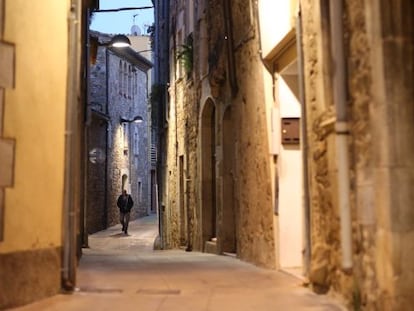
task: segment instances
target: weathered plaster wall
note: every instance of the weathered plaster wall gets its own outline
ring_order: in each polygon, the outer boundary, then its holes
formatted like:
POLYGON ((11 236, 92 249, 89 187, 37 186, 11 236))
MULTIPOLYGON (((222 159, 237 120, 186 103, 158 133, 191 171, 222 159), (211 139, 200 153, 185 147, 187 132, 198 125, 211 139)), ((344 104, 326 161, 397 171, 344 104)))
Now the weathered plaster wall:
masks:
POLYGON ((60 289, 62 232, 62 213, 63 199, 65 119, 67 68, 68 64, 67 55, 67 22, 69 5, 69 1, 44 1, 40 2, 12 1, 0 1, 0 39, 7 43, 7 47, 13 47, 12 58, 0 51, 1 74, 0 82, 1 136, 15 140, 15 145, 12 169, 12 181, 4 193, 1 188, 0 203, 4 209, 4 235, 0 247, 0 309, 17 306, 58 293, 60 289), (7 77, 13 82, 9 85, 2 85, 7 77), (50 44, 51 36, 55 40, 50 44))
POLYGON ((63 188, 64 138, 64 122, 66 97, 67 32, 66 25, 67 3, 57 4, 49 0, 50 7, 45 11, 45 3, 28 5, 20 1, 7 1, 6 6, 5 32, 4 39, 18 45, 15 69, 15 89, 5 91, 4 120, 4 136, 16 139, 14 186, 6 191, 6 216, 5 241, 0 246, 0 252, 6 252, 61 245, 61 221, 63 188), (47 43, 51 35, 57 39, 52 47, 47 43), (47 205, 47 214, 43 211, 47 205), (33 50, 33 46, 40 47, 33 50), (19 232, 18 236, 13 232, 19 232))

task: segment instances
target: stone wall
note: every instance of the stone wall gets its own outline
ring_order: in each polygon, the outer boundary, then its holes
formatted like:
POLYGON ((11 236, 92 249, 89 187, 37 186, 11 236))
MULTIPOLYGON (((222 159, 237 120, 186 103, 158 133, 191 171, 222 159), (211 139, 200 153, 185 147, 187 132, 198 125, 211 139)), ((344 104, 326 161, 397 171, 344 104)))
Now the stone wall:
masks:
MULTIPOLYGON (((88 179, 89 183, 88 206, 88 213, 87 217, 92 228, 87 229, 91 232, 119 223, 119 214, 116 202, 122 190, 122 175, 126 174, 128 178, 125 186, 135 202, 131 214, 131 219, 147 215, 150 207, 150 192, 149 124, 148 99, 148 76, 137 55, 131 59, 118 51, 97 47, 96 62, 91 66, 90 99, 90 108, 93 116, 89 124, 89 148, 100 146, 106 153, 106 163, 89 164, 88 179), (144 119, 142 123, 120 123, 120 118, 131 119, 138 115, 144 119), (101 195, 105 198, 103 201, 101 195)), ((103 42, 110 41, 108 35, 92 32, 103 42)))
POLYGON ((117 198, 121 192, 122 184, 122 174, 126 172, 131 186, 130 192, 135 203, 131 215, 131 219, 143 216, 147 214, 149 203, 149 181, 148 132, 147 93, 147 78, 146 73, 140 70, 136 71, 136 81, 137 89, 129 93, 125 87, 120 86, 119 75, 119 64, 126 62, 118 56, 111 53, 109 57, 109 70, 108 68, 109 80, 108 99, 109 115, 111 119, 108 132, 109 138, 108 142, 110 153, 108 157, 109 164, 108 175, 109 179, 108 192, 108 224, 111 225, 118 223, 118 209, 116 205, 117 198), (124 148, 125 141, 124 140, 122 127, 119 121, 121 117, 131 119, 138 114, 145 120, 141 123, 132 123, 126 124, 129 134, 128 149, 124 148), (138 144, 138 152, 136 155, 134 149, 133 135, 137 131, 139 135, 138 144), (138 183, 141 182, 141 196, 138 192, 138 183))
POLYGON ((353 195, 356 199, 354 213, 354 246, 356 250, 354 258, 354 276, 353 287, 349 290, 353 294, 347 293, 347 298, 355 304, 359 304, 369 310, 381 309, 378 303, 378 290, 375 272, 375 223, 373 207, 373 176, 371 120, 370 108, 372 109, 373 98, 371 93, 372 85, 372 74, 370 52, 365 19, 365 10, 364 1, 348 1, 346 8, 346 17, 345 21, 346 33, 346 49, 348 57, 349 93, 349 99, 352 106, 350 113, 352 120, 351 129, 353 160, 353 183, 355 187, 353 195))
POLYGON ((370 110, 372 127, 372 155, 374 170, 374 204, 376 225, 375 242, 375 269, 378 286, 378 304, 385 310, 406 310, 411 308, 414 303, 412 292, 414 285, 413 249, 414 215, 412 204, 413 200, 414 172, 413 165, 414 145, 412 139, 414 131, 414 89, 412 84, 414 73, 414 29, 411 25, 414 18, 414 6, 412 1, 403 0, 390 3, 386 1, 365 1, 368 34, 371 50, 373 106, 370 110))
MULTIPOLYGON (((225 224, 223 199, 223 148, 222 144, 223 130, 223 117, 227 107, 232 106, 231 115, 234 120, 236 154, 234 160, 235 193, 241 195, 236 199, 237 221, 235 229, 238 233, 237 242, 237 255, 244 260, 266 267, 274 267, 275 261, 273 226, 273 209, 267 135, 263 93, 261 89, 263 85, 258 40, 253 20, 246 21, 246 16, 250 16, 249 6, 245 6, 240 0, 231 5, 237 43, 236 41, 228 54, 228 47, 225 37, 225 11, 221 1, 210 1, 203 11, 203 5, 198 6, 199 11, 195 14, 199 19, 193 35, 194 66, 191 77, 171 83, 170 90, 171 104, 169 118, 167 155, 168 159, 167 177, 168 183, 168 192, 165 199, 167 206, 166 226, 168 247, 176 247, 180 245, 180 221, 185 221, 190 229, 187 244, 196 250, 204 250, 203 231, 203 206, 202 153, 200 128, 204 126, 201 118, 203 106, 208 100, 215 105, 215 161, 213 168, 216 173, 216 198, 213 204, 217 214, 217 229, 218 250, 220 254, 225 224), (189 209, 180 216, 180 198, 178 161, 183 154, 185 158, 185 204, 189 209), (230 54, 237 59, 237 71, 230 73, 227 60, 230 54), (231 75, 237 78, 239 92, 236 97, 231 97, 235 87, 231 82, 231 75), (203 57, 208 57, 208 76, 203 75, 203 57), (207 40, 207 53, 202 49, 207 40)), ((179 6, 178 1, 171 12, 172 21, 176 20, 179 6)), ((173 32, 171 42, 175 42, 173 32)))
MULTIPOLYGON (((302 5, 303 27, 304 71, 307 112, 307 122, 308 126, 306 130, 309 142, 309 149, 308 153, 310 177, 311 237, 311 260, 309 277, 315 291, 324 293, 333 289, 346 295, 352 295, 352 279, 341 270, 340 241, 339 233, 340 225, 337 191, 337 182, 335 140, 335 109, 333 101, 330 59, 329 8, 325 2, 317 3, 313 1, 303 1, 302 5)), ((351 204, 351 210, 356 207, 351 204)))
POLYGON ((310 181, 312 244, 312 253, 310 279, 315 290, 325 292, 330 290, 341 294, 349 304, 350 308, 368 310, 405 310, 412 305, 412 297, 405 291, 413 285, 411 260, 406 259, 411 250, 407 247, 412 226, 408 225, 408 219, 412 219, 412 214, 407 208, 412 200, 405 189, 412 186, 411 161, 407 161, 413 154, 413 145, 406 140, 412 130, 412 108, 413 88, 405 83, 413 75, 412 58, 412 34, 403 26, 413 15, 412 3, 404 2, 385 5, 382 1, 346 1, 344 8, 344 46, 346 58, 346 84, 349 121, 350 197, 352 221, 353 255, 353 271, 343 271, 340 264, 341 258, 339 231, 339 213, 336 176, 334 123, 335 109, 333 105, 331 76, 334 70, 330 64, 329 43, 329 2, 302 1, 302 11, 304 32, 303 43, 304 48, 307 116, 309 145, 310 181))
MULTIPOLYGON (((86 213, 87 222, 86 226, 88 235, 107 228, 107 206, 106 195, 107 197, 106 186, 107 177, 106 175, 107 161, 106 157, 102 161, 99 159, 89 159, 87 166, 87 179, 88 187, 86 213)), ((104 154, 107 150, 107 144, 106 140, 107 130, 107 120, 92 112, 90 123, 88 127, 88 140, 89 152, 97 149, 104 154)))
POLYGON ((237 79, 238 94, 231 100, 233 119, 234 133, 236 137, 236 191, 238 202, 238 255, 245 260, 266 267, 274 268, 276 263, 273 218, 273 206, 271 182, 271 174, 265 106, 263 72, 264 68, 260 58, 260 46, 254 11, 243 1, 231 1, 231 13, 233 24, 233 50, 228 53, 234 53, 235 61, 235 72, 237 79))

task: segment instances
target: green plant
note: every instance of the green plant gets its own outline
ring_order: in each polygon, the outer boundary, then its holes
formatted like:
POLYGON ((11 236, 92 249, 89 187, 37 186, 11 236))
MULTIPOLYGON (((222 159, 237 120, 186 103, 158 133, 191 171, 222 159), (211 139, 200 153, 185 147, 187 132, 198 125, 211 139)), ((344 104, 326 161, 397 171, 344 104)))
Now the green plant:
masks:
POLYGON ((179 50, 177 54, 177 60, 179 60, 182 64, 187 75, 189 75, 191 72, 193 68, 193 41, 191 36, 189 36, 188 38, 187 36, 186 44, 181 45, 179 50))

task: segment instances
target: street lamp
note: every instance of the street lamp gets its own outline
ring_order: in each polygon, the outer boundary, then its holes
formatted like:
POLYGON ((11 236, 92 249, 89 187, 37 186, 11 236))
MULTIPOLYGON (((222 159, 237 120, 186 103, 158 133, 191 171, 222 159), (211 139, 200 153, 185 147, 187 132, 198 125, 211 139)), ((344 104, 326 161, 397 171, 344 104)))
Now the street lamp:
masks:
POLYGON ((121 117, 120 120, 121 125, 123 123, 139 123, 143 122, 143 118, 140 116, 135 116, 134 118, 130 120, 131 119, 126 119, 121 117))
POLYGON ((128 37, 124 35, 120 34, 113 36, 109 42, 105 43, 99 43, 100 46, 115 47, 117 48, 122 47, 127 47, 131 46, 131 43, 128 37))

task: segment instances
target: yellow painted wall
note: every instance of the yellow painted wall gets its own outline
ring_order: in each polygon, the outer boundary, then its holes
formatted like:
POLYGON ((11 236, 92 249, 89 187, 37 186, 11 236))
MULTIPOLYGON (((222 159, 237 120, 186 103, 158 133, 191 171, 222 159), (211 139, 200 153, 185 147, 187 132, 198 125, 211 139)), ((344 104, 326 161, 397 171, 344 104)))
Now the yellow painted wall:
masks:
POLYGON ((14 186, 7 189, 5 197, 5 221, 4 242, 0 242, 0 253, 55 247, 61 245, 64 162, 64 135, 66 96, 67 48, 67 16, 69 8, 69 0, 44 0, 38 1, 16 0, 5 0, 5 25, 4 40, 16 44, 16 56, 15 89, 7 89, 5 94, 4 123, 4 136, 16 139, 14 186))

